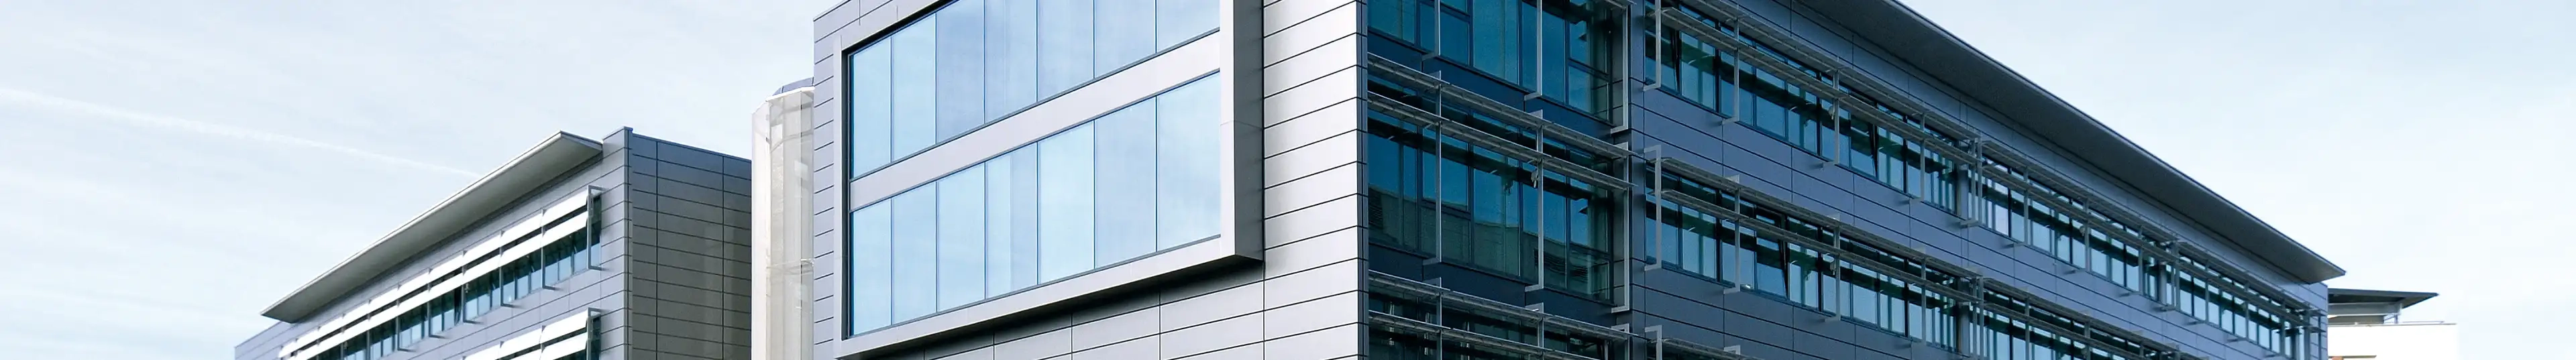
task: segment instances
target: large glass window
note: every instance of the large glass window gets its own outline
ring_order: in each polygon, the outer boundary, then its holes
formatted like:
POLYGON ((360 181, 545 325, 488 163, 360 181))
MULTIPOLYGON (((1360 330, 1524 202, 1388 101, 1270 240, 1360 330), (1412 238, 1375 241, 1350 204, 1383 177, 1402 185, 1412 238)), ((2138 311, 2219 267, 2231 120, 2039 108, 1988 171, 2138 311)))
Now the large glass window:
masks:
POLYGON ((1096 142, 1098 169, 1096 173, 1096 229, 1098 234, 1097 263, 1106 265, 1154 251, 1156 244, 1156 141, 1143 141, 1155 138, 1156 100, 1149 99, 1097 119, 1090 124, 1101 137, 1113 140, 1096 142))
POLYGON ((1369 28, 1387 42, 1383 48, 1372 44, 1371 53, 1440 75, 1470 90, 1530 110, 1541 111, 1542 116, 1576 130, 1592 133, 1608 128, 1606 111, 1616 106, 1617 82, 1612 74, 1618 55, 1625 52, 1617 35, 1626 10, 1608 2, 1585 0, 1393 0, 1369 2, 1369 28), (1524 100, 1548 99, 1543 103, 1524 100))
POLYGON ((986 189, 983 166, 976 166, 957 172, 939 180, 937 220, 938 272, 938 307, 943 309, 956 307, 984 298, 983 270, 986 217, 984 210, 986 189))
MULTIPOLYGON (((844 272, 851 286, 850 315, 851 326, 864 329, 885 326, 892 318, 892 272, 890 233, 881 231, 852 232, 849 251, 853 255, 850 261, 850 271, 844 272)), ((886 204, 878 204, 852 212, 848 228, 857 229, 888 229, 893 220, 886 204)))
POLYGON ((852 176, 860 176, 973 130, 1156 53, 1216 30, 1216 0, 958 0, 846 54, 846 96, 848 164, 852 176))
POLYGON ((1375 241, 1475 268, 1589 297, 1607 298, 1611 280, 1613 218, 1610 204, 1616 195, 1602 193, 1586 182, 1463 140, 1464 134, 1443 134, 1372 110, 1368 154, 1374 163, 1369 180, 1370 208, 1370 237, 1375 241))
POLYGON ((1174 89, 851 212, 851 305, 858 313, 848 321, 854 333, 873 330, 1201 240, 1217 236, 1219 189, 1215 138, 1224 135, 1213 103, 1219 97, 1210 81, 1197 81, 1174 89))

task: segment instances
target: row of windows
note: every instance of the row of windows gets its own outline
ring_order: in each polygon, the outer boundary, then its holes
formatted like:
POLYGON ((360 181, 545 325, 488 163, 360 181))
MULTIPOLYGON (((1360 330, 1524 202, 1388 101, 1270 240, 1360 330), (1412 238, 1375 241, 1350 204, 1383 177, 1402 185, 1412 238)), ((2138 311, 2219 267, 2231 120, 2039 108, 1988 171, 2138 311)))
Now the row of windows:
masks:
MULTIPOLYGON (((1986 206, 1994 229, 2018 240, 2044 247, 2055 257, 2109 279, 2114 283, 2176 306, 2185 313, 2276 353, 2295 354, 2302 350, 2289 317, 2254 307, 2253 303, 2220 289, 2221 285, 2233 288, 2250 288, 2226 278, 2207 279, 2172 270, 2176 266, 2196 268, 2201 274, 2215 272, 2187 256, 2176 264, 2165 264, 2155 258, 2144 256, 2141 249, 2108 239, 2107 233, 2073 220, 2074 216, 2108 217, 2092 209, 2068 209, 2078 213, 2050 208, 2019 192, 2012 192, 2000 183, 1989 180, 1984 182, 1986 206)), ((2027 177, 2001 164, 1989 165, 2030 184, 2027 177)), ((2141 239, 2144 235, 2126 227, 2112 229, 2141 239)), ((2050 189, 2042 188, 2043 196, 2067 199, 2050 189)))
MULTIPOLYGON (((1968 207, 1984 215, 1984 226, 2045 251, 2052 256, 2118 285, 2182 307, 2204 309, 2195 315, 2278 353, 2289 354, 2298 347, 2283 315, 2260 310, 2211 286, 2192 291, 2166 288, 2218 282, 2232 288, 2247 289, 2232 279, 2200 279, 2160 267, 2145 251, 2074 220, 2073 216, 2109 217, 2090 209, 2051 209, 2033 196, 2070 199, 2047 188, 2044 194, 2025 194, 1988 179, 1975 186, 1963 186, 1956 162, 1931 151, 1924 143, 1852 118, 1852 114, 1732 55, 1718 51, 1715 45, 1676 29, 1667 29, 1661 50, 1648 53, 1658 57, 1660 79, 1668 93, 1727 115, 1745 119, 1748 125, 1821 157, 1834 158, 1845 166, 1939 207, 1952 208, 1964 197, 1973 201, 1968 207), (1829 151, 1829 135, 1838 128, 1848 149, 1838 155, 1829 151)), ((1782 60, 1810 76, 1832 83, 1832 79, 1687 9, 1681 12, 1761 50, 1762 55, 1782 60)), ((1837 89, 1868 103, 1857 105, 1894 116, 1911 128, 1936 137, 1928 140, 1951 144, 1954 137, 1929 128, 1883 104, 1843 87, 1837 89)), ((1988 158, 1976 160, 2029 183, 2038 183, 1988 158)), ((2140 239, 2146 236, 2115 221, 2116 230, 2140 239)))
POLYGON ((1688 273, 1780 297, 1789 302, 1835 314, 1902 335, 1922 339, 1943 346, 1955 346, 1952 325, 1958 316, 1954 300, 1925 286, 1944 286, 1958 278, 1870 247, 1829 229, 1686 179, 1666 177, 1663 185, 1700 202, 1722 207, 1785 233, 1764 232, 1754 226, 1686 207, 1659 204, 1657 227, 1649 230, 1649 235, 1657 237, 1655 254, 1663 268, 1688 273), (1918 278, 1932 279, 1936 284, 1914 284, 1852 262, 1866 261, 1895 268, 1918 278), (1809 248, 1789 240, 1785 235, 1843 245, 1839 253, 1859 255, 1851 258, 1837 258, 1836 251, 1809 248))
MULTIPOLYGON (((2300 347, 2302 334, 2288 325, 2294 324, 2287 317, 2275 316, 2270 312, 2256 310, 2251 303, 2230 293, 2219 291, 2217 285, 2203 279, 2187 277, 2177 280, 2175 292, 2182 295, 2174 301, 2180 311, 2212 324, 2232 334, 2269 349, 2285 354, 2298 354, 2308 350, 2300 347)), ((2187 259, 2180 266, 2203 266, 2187 259)), ((2215 281, 2231 281, 2223 278, 2215 281)))
POLYGON ((848 167, 856 177, 948 140, 1082 84, 1216 29, 1216 0, 957 0, 847 55, 847 109, 850 130, 848 167))
POLYGON ((1522 280, 1538 280, 1555 289, 1607 300, 1615 271, 1613 197, 1588 183, 1459 139, 1453 134, 1399 120, 1372 109, 1365 146, 1371 169, 1368 181, 1371 196, 1367 218, 1371 237, 1382 243, 1522 280))
MULTIPOLYGON (((1930 129, 1918 119, 1897 116, 1899 123, 1934 139, 1912 139, 1896 129, 1877 128, 1874 123, 1855 120, 1849 110, 1737 58, 1699 39, 1675 31, 1655 55, 1666 91, 1732 117, 1744 118, 1748 125, 1816 155, 1839 161, 1842 165, 1938 207, 1956 209, 1963 198, 1986 201, 1980 209, 1999 216, 1987 224, 2000 232, 2042 247, 2053 256, 2126 287, 2152 293, 2164 271, 2149 265, 2143 250, 2078 230, 2070 220, 2030 201, 2008 201, 2019 194, 1971 192, 1957 162, 1931 150, 1935 143, 1955 143, 1955 137, 1930 129)), ((1436 49, 1425 55, 1463 60, 1486 77, 1510 78, 1515 72, 1493 68, 1498 62, 1480 61, 1496 50, 1479 53, 1477 46, 1512 40, 1467 41, 1518 30, 1473 22, 1476 9, 1526 3, 1507 1, 1397 1, 1372 5, 1372 29, 1381 35, 1410 42, 1405 45, 1436 49)), ((1373 80, 1371 89, 1420 108, 1439 109, 1440 115, 1508 138, 1514 132, 1488 128, 1471 113, 1462 116, 1433 99, 1410 98, 1373 80)), ((1735 40, 1752 45, 1760 54, 1789 64, 1800 74, 1837 84, 1828 76, 1728 29, 1723 31, 1735 40)), ((1777 293, 1809 304, 1822 303, 1833 287, 1819 286, 1814 293, 1777 293)), ((1836 84, 1836 89, 1860 99, 1864 108, 1897 115, 1893 108, 1836 84)), ((1883 282, 1866 279, 1840 282, 1859 289, 1875 289, 1883 282)), ((1701 258, 1715 260, 1724 248, 1713 245, 1689 250, 1708 254, 1701 258)), ((1780 264, 1797 264, 1799 251, 1779 251, 1780 264)), ((1784 292, 1809 287, 1786 287, 1792 270, 1776 270, 1784 292)), ((1700 268, 1702 274, 1717 274, 1714 261, 1679 266, 1700 268)), ((1849 306, 1869 306, 1907 301, 1879 302, 1854 299, 1849 306)), ((1911 313, 1866 309, 1870 314, 1911 313)), ((1844 295, 1880 292, 1849 289, 1844 295)), ((1751 276, 1763 270, 1745 269, 1740 276, 1751 276)), ((1425 62, 1426 70, 1438 70, 1438 64, 1425 62)), ((1711 26, 1717 23, 1691 14, 1711 26)), ((1395 207, 1403 202, 1380 202, 1395 207)), ((1382 213, 1373 209, 1373 219, 1382 213)))
POLYGON ((1201 79, 1124 108, 850 213, 850 331, 862 333, 1218 235, 1220 177, 1217 138, 1223 135, 1216 81, 1201 79))
MULTIPOLYGON (((1646 53, 1657 63, 1661 89, 1674 96, 1744 122, 1764 133, 1817 156, 1837 160, 1841 165, 1938 207, 1948 208, 1957 202, 1953 161, 1929 150, 1925 144, 1900 137, 1897 133, 1854 118, 1850 110, 1764 70, 1759 69, 1734 54, 1723 52, 1714 44, 1675 28, 1666 28, 1661 45, 1646 53)), ((1776 52, 1720 26, 1720 30, 1777 58, 1776 52)), ((1794 61, 1784 61, 1817 78, 1830 79, 1794 61)), ((1686 17, 1700 18, 1706 25, 1717 26, 1714 22, 1685 9, 1686 17)))
MULTIPOLYGON (((1626 339, 1605 339, 1568 331, 1560 327, 1535 326, 1524 317, 1510 314, 1493 314, 1472 308, 1440 306, 1437 299, 1408 297, 1398 292, 1381 291, 1373 288, 1373 296, 1365 297, 1367 310, 1459 330, 1486 337, 1536 346, 1547 350, 1596 359, 1619 359, 1625 349, 1617 342, 1626 339)), ((1423 336, 1371 328, 1367 356, 1372 359, 1423 360, 1511 360, 1528 359, 1520 354, 1500 349, 1473 346, 1466 343, 1443 341, 1423 336)))
MULTIPOLYGON (((1590 0, 1395 0, 1369 4, 1370 28, 1399 44, 1457 63, 1517 88, 1519 93, 1535 93, 1593 117, 1606 117, 1617 101, 1618 82, 1613 72, 1618 52, 1623 51, 1617 39, 1625 10, 1609 2, 1590 0)), ((1488 97, 1505 98, 1500 93, 1488 97)))
POLYGON ((423 306, 405 311, 391 321, 373 328, 337 347, 324 350, 313 360, 369 360, 385 358, 426 338, 457 327, 498 307, 542 290, 546 286, 563 280, 588 269, 595 260, 594 246, 597 241, 585 230, 551 242, 533 253, 505 264, 493 272, 474 279, 458 289, 433 297, 423 306))

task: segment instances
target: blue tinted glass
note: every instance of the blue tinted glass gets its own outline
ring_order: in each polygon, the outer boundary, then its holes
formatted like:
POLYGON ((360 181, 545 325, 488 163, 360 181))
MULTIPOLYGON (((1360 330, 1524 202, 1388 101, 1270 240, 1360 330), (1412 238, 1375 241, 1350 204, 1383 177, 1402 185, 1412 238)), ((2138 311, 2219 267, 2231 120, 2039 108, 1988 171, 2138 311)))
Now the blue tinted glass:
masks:
POLYGON ((1038 3, 1039 20, 1038 64, 1039 68, 1037 92, 1040 97, 1052 96, 1089 80, 1099 73, 1094 67, 1093 0, 1047 0, 1038 3))
POLYGON ((1096 48, 1095 73, 1105 74, 1144 58, 1156 51, 1154 23, 1142 19, 1153 19, 1155 12, 1155 0, 1097 0, 1095 24, 1096 48))
POLYGON ((984 0, 987 10, 985 39, 986 83, 986 115, 990 117, 1005 116, 1031 104, 1036 97, 1037 65, 1036 59, 1037 33, 1037 0, 984 0))
POLYGON ((940 309, 949 309, 982 299, 984 295, 984 209, 985 178, 982 166, 976 166, 949 175, 937 182, 939 189, 938 226, 938 303, 940 309))
POLYGON ((1012 190, 1013 174, 1017 170, 1009 156, 1001 156, 987 161, 977 167, 984 170, 984 204, 982 217, 985 253, 981 260, 985 268, 983 281, 986 296, 998 295, 1016 289, 1012 284, 1014 249, 1014 199, 1012 190))
POLYGON ((1159 0, 1156 5, 1157 33, 1156 48, 1169 48, 1215 29, 1217 20, 1220 14, 1216 11, 1216 0, 1159 0))
POLYGON ((1050 281, 1092 269, 1094 265, 1094 179, 1094 141, 1091 125, 1083 125, 1053 136, 1039 143, 1039 199, 1041 203, 1039 222, 1041 230, 1040 247, 1041 281, 1050 281))
POLYGON ((1155 247, 1155 140, 1154 100, 1148 101, 1119 110, 1095 120, 1092 126, 1098 137, 1109 140, 1097 142, 1097 227, 1098 239, 1097 266, 1103 266, 1151 252, 1155 247))
POLYGON ((890 153, 899 158, 925 149, 937 139, 935 130, 938 118, 937 103, 938 76, 937 67, 937 24, 939 16, 926 17, 896 33, 886 40, 891 44, 892 88, 890 153))
POLYGON ((886 203, 877 203, 853 212, 847 230, 852 237, 849 253, 852 254, 849 269, 844 275, 850 282, 852 296, 850 317, 853 329, 862 331, 884 326, 891 323, 891 280, 892 270, 890 240, 892 219, 886 203))
POLYGON ((937 241, 938 187, 934 182, 896 196, 891 200, 893 217, 891 241, 894 255, 892 259, 893 319, 909 319, 929 314, 936 310, 937 241))
MULTIPOLYGON (((1011 270, 1009 279, 1010 289, 1017 289, 1032 286, 1039 282, 1040 256, 1040 199, 1039 185, 1040 163, 1038 150, 1032 146, 1013 151, 1005 156, 1014 169, 1010 171, 1009 180, 1010 215, 1012 256, 1008 258, 1011 270)), ((1005 261, 1002 259, 988 259, 988 261, 1005 261)))
POLYGON ((1166 249, 1217 234, 1219 209, 1218 139, 1230 135, 1220 127, 1219 98, 1213 81, 1198 81, 1177 88, 1157 97, 1155 102, 1156 180, 1157 248, 1166 249))
POLYGON ((936 87, 938 93, 936 133, 938 141, 952 139, 983 124, 987 118, 984 112, 983 80, 984 70, 984 0, 956 0, 938 13, 936 52, 940 61, 935 65, 938 76, 936 87))
POLYGON ((891 128, 891 59, 888 55, 890 46, 877 45, 860 51, 849 56, 847 103, 844 109, 848 115, 850 129, 848 142, 844 145, 850 150, 849 167, 855 175, 865 174, 891 160, 889 141, 891 128))

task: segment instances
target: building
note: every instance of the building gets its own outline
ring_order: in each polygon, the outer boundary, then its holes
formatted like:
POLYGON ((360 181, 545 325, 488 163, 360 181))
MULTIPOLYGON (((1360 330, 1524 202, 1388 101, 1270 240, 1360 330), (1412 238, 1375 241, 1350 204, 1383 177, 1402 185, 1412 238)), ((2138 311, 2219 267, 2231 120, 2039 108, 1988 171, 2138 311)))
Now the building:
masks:
POLYGON ((260 313, 279 322, 236 346, 234 359, 284 360, 449 359, 482 360, 639 359, 741 359, 749 357, 749 162, 744 159, 638 135, 629 128, 596 140, 559 132, 295 291, 260 313))
POLYGON ((814 88, 811 359, 1955 359, 2323 359, 2324 282, 2344 271, 1898 4, 1885 0, 1378 0, 846 0, 817 17, 814 88))
POLYGON ((2331 342, 2327 354, 2331 360, 2362 359, 2387 360, 2459 360, 2458 324, 2440 321, 2401 320, 2402 310, 2439 295, 2434 293, 2329 288, 2329 304, 2328 331, 2331 342))

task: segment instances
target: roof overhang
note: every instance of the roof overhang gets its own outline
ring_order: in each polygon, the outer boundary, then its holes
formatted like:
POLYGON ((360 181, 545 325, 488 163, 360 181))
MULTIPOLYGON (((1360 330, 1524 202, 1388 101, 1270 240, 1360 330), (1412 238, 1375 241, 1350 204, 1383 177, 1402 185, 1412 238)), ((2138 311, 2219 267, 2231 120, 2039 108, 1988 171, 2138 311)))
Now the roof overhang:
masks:
POLYGON ((398 228, 358 254, 347 259, 270 306, 262 312, 263 316, 285 322, 298 322, 419 253, 464 230, 523 196, 599 155, 602 150, 599 142, 560 131, 398 228))
POLYGON ((2337 288, 2330 288, 2328 294, 2329 304, 2358 303, 2396 303, 2400 308, 2409 307, 2438 296, 2438 293, 2355 289, 2337 288))
POLYGON ((1800 2, 1869 43, 1895 56, 1894 60, 1916 67, 1931 78, 2001 113, 2002 121, 2023 127, 2040 138, 2035 140, 2055 145, 2080 161, 2143 193, 2145 197, 2173 209, 2178 216, 2206 227, 2222 238, 2299 281, 2317 283, 2346 274, 2343 269, 2197 182, 2112 130, 1894 0, 1813 0, 1800 2))

